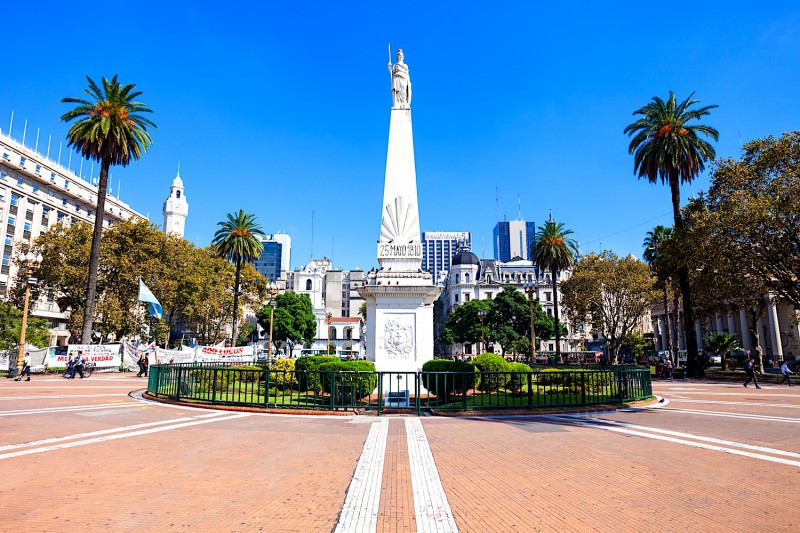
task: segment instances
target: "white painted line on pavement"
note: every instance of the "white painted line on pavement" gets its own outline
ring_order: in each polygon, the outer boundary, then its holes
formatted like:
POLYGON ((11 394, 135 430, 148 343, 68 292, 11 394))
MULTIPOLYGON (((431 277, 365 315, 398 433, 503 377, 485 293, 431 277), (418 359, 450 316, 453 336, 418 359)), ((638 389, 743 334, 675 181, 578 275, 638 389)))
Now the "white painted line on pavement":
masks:
POLYGON ((800 409, 800 405, 779 404, 775 404, 759 402, 738 402, 732 401, 710 400, 700 400, 696 399, 688 400, 680 400, 676 399, 675 403, 696 403, 720 405, 752 406, 765 407, 774 407, 796 409, 800 409))
POLYGON ((416 519, 417 530, 424 532, 454 533, 458 531, 425 433, 420 418, 405 418, 410 469, 416 519))
POLYGON ((335 533, 368 533, 375 532, 377 528, 377 519, 380 500, 382 475, 384 468, 385 454, 389 420, 384 418, 372 423, 361 455, 355 469, 354 474, 347 492, 346 498, 335 529, 335 533))
POLYGON ((0 398, 0 401, 31 400, 40 399, 60 399, 83 398, 113 397, 127 396, 127 394, 118 393, 116 394, 103 394, 71 395, 67 395, 33 396, 7 397, 0 398))
POLYGON ((175 424, 167 426, 140 430, 82 440, 61 444, 2 454, 0 454, 0 460, 64 449, 85 445, 98 443, 160 432, 176 429, 210 423, 231 420, 249 416, 249 413, 239 413, 234 415, 193 421, 175 424))
POLYGON ((712 411, 704 410, 687 409, 673 408, 672 407, 663 409, 664 412, 676 412, 701 415, 734 418, 738 418, 751 420, 770 421, 793 423, 800 423, 800 419, 796 418, 783 417, 764 415, 760 415, 740 413, 712 411))
POLYGON ((104 409, 124 407, 147 407, 143 404, 127 402, 116 402, 118 403, 99 404, 95 404, 79 406, 53 407, 47 408, 18 410, 0 411, 0 417, 25 415, 80 411, 100 409, 104 409))
POLYGON ((21 443, 0 446, 0 451, 37 446, 70 440, 73 440, 126 431, 166 424, 183 422, 201 418, 207 418, 224 415, 223 411, 190 417, 186 417, 132 425, 122 426, 90 432, 69 435, 21 443))
POLYGON ((562 416, 547 416, 547 417, 558 421, 570 423, 580 426, 590 427, 613 432, 632 435, 679 444, 715 451, 747 457, 777 463, 793 466, 800 468, 800 461, 786 459, 719 446, 670 437, 651 433, 647 433, 588 421, 583 421, 573 418, 562 416))
POLYGON ((688 433, 662 429, 648 426, 644 426, 606 419, 588 416, 580 419, 617 426, 653 432, 672 436, 692 439, 705 442, 734 447, 800 459, 800 453, 791 452, 777 449, 725 440, 688 433))

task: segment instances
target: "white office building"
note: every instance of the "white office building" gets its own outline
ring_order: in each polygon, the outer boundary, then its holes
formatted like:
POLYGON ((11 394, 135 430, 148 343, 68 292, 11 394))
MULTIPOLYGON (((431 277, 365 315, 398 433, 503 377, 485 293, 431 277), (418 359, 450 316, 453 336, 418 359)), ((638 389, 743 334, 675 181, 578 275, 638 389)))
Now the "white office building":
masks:
MULTIPOLYGON (((80 177, 75 172, 5 134, 0 131, 0 213, 6 226, 0 225, 0 238, 3 242, 2 261, 0 265, 0 298, 5 298, 17 272, 15 244, 30 243, 54 224, 74 225, 79 221, 95 224, 98 188, 80 177)), ((57 295, 50 291, 42 295, 38 302, 31 302, 31 315, 50 321, 50 345, 66 345, 70 335, 66 325, 69 314, 60 312, 56 301, 57 295)), ((108 227, 115 222, 132 218, 141 219, 145 218, 117 197, 107 195, 106 200, 103 226, 108 227)))

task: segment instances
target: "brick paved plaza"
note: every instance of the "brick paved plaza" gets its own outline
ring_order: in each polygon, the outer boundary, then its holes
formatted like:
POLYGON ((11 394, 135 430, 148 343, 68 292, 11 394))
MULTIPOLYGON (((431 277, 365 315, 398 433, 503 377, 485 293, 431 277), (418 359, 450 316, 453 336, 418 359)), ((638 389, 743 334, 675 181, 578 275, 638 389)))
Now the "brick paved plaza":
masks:
POLYGON ((130 375, 94 375, 89 379, 72 381, 35 375, 30 383, 0 380, 0 462, 0 531, 269 531, 477 531, 800 531, 800 388, 764 384, 762 390, 745 389, 738 383, 675 382, 654 384, 655 392, 668 400, 655 407, 589 415, 490 418, 285 416, 190 409, 144 401, 129 392, 143 389, 145 382, 130 375))

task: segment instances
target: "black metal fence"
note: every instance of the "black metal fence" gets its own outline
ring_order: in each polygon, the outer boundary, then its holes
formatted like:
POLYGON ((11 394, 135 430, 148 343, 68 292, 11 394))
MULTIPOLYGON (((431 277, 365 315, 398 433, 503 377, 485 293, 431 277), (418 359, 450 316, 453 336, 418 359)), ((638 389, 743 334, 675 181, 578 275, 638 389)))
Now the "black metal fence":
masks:
POLYGON ((606 367, 600 370, 576 369, 546 369, 529 372, 413 372, 298 371, 263 368, 193 364, 151 365, 147 391, 154 396, 193 403, 307 410, 337 410, 376 409, 379 415, 385 410, 419 412, 424 409, 444 411, 497 411, 616 404, 652 397, 651 377, 648 369, 606 367))

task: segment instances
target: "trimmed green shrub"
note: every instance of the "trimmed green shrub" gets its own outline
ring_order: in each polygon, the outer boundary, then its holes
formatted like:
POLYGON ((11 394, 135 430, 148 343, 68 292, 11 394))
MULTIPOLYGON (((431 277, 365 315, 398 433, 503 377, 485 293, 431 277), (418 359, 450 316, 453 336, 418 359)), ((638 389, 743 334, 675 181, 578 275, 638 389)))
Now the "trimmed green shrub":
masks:
POLYGON ((335 380, 337 391, 344 395, 343 399, 346 403, 348 395, 350 400, 359 399, 372 393, 377 386, 377 375, 374 363, 370 361, 343 361, 338 360, 321 364, 318 369, 322 384, 322 390, 330 394, 333 389, 333 380, 335 380))
POLYGON ((274 387, 279 390, 294 389, 298 384, 295 360, 291 359, 276 359, 273 362, 269 372, 269 379, 270 387, 274 387))
POLYGON ((518 363, 510 363, 510 371, 514 373, 510 375, 507 385, 507 388, 511 390, 514 394, 518 394, 522 392, 523 388, 527 386, 528 382, 528 376, 532 371, 531 367, 523 363, 518 363))
POLYGON ((471 361, 473 365, 479 369, 482 374, 478 389, 484 391, 497 391, 505 387, 509 378, 510 364, 502 356, 491 353, 485 353, 477 356, 471 361), (490 374, 498 371, 501 374, 490 374))
POLYGON ((297 372, 298 390, 303 391, 311 390, 316 391, 322 390, 322 384, 317 371, 322 364, 334 362, 341 362, 340 357, 330 356, 303 356, 295 359, 295 369, 297 372))
POLYGON ((233 382, 237 380, 244 383, 252 383, 262 381, 264 380, 265 372, 265 367, 257 365, 243 365, 227 369, 230 375, 229 379, 233 382))
POLYGON ((226 369, 197 369, 190 371, 190 376, 194 381, 194 391, 201 393, 209 393, 215 390, 218 392, 223 392, 227 391, 230 385, 231 372, 226 369), (216 372, 216 380, 215 377, 215 370, 216 372))
POLYGON ((445 398, 455 393, 462 394, 470 390, 477 388, 480 382, 480 375, 473 364, 465 362, 438 359, 434 359, 423 364, 422 384, 431 393, 440 398, 445 398), (453 375, 437 374, 426 374, 426 372, 453 372, 453 375))

